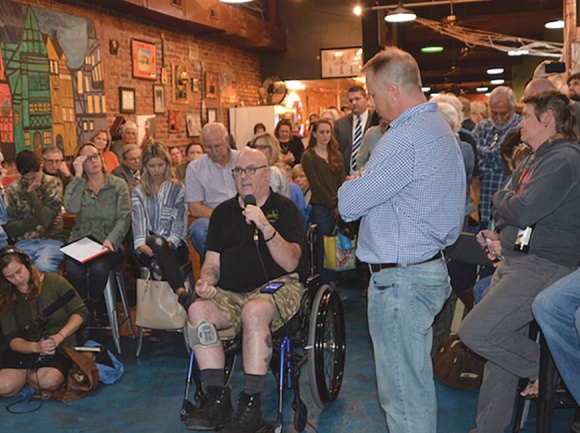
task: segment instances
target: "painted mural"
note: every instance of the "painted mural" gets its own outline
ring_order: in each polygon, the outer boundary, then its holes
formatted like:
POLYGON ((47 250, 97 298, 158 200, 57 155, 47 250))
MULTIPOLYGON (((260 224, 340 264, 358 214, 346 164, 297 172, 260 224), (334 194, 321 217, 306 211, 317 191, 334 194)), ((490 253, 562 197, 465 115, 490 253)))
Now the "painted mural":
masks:
POLYGON ((79 17, 2 0, 0 7, 0 145, 6 160, 12 160, 17 153, 25 149, 31 150, 40 155, 44 147, 57 146, 68 156, 72 155, 78 143, 89 139, 95 129, 106 128, 106 103, 104 91, 102 44, 97 38, 93 22, 79 17))

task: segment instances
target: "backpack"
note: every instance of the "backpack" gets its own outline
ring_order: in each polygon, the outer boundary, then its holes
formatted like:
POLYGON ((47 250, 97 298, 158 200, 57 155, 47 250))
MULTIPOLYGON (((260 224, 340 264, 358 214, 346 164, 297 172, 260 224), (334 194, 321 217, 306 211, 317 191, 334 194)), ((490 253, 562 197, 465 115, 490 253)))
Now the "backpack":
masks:
POLYGON ((445 384, 454 388, 464 390, 468 390, 478 388, 482 382, 484 366, 485 360, 473 352, 462 343, 457 335, 453 335, 440 342, 433 360, 433 369, 436 377, 445 384))

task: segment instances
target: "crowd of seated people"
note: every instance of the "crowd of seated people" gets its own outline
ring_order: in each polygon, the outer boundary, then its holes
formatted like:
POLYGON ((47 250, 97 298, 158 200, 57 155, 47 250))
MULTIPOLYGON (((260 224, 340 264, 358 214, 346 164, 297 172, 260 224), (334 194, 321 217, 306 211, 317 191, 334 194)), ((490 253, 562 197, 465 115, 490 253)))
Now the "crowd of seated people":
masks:
MULTIPOLYGON (((318 267, 325 283, 336 284, 337 274, 323 267, 323 236, 332 234, 341 223, 337 208, 337 191, 350 174, 361 173, 390 126, 377 118, 372 101, 362 87, 354 86, 347 91, 348 106, 341 113, 334 107, 309 115, 304 137, 298 136, 291 121, 282 119, 270 133, 262 123, 255 124, 253 137, 241 153, 230 145, 232 138, 223 124, 215 122, 203 126, 199 143, 190 143, 182 156, 181 149, 150 139, 142 146, 137 143, 136 124, 126 121, 119 140, 113 142, 107 130, 96 130, 90 141, 78 145, 70 169, 59 147, 44 148, 42 158, 29 151, 19 152, 15 161, 20 177, 3 190, 0 207, 0 291, 0 326, 11 351, 0 369, 0 395, 13 395, 26 383, 46 390, 61 384, 68 367, 61 363, 37 365, 45 374, 33 378, 14 368, 15 362, 39 351, 52 354, 60 344, 71 345, 75 331, 100 306, 109 271, 118 267, 128 254, 137 258, 139 265, 148 266, 155 262, 186 310, 196 297, 187 291, 178 268, 188 261, 188 237, 203 261, 201 282, 195 294, 206 300, 214 298, 217 284, 224 281, 218 258, 231 254, 229 240, 220 237, 217 223, 225 224, 223 203, 235 209, 246 223, 255 222, 262 248, 286 275, 299 268, 271 249, 279 242, 292 250, 294 243, 262 211, 270 197, 292 199, 304 219, 318 225, 319 246, 318 267), (35 302, 73 286, 79 299, 54 319, 51 343, 35 340, 38 336, 15 337, 23 303, 35 302), (62 243, 92 236, 111 252, 83 264, 59 252, 62 243), (62 208, 76 217, 69 236, 64 238, 62 208), (255 195, 259 206, 244 204, 247 195, 255 195), (257 182, 267 175, 268 186, 265 193, 257 182), (15 276, 19 268, 26 278, 15 276), (188 228, 188 215, 194 221, 188 228)), ((579 179, 575 179, 580 156, 574 111, 580 108, 580 97, 574 91, 574 76, 569 80, 571 101, 548 80, 539 68, 519 104, 509 86, 496 87, 487 104, 446 94, 432 100, 452 130, 463 155, 468 182, 464 228, 479 234, 478 240, 496 262, 494 268, 483 271, 474 302, 475 268, 453 263, 448 264, 453 289, 469 310, 458 333, 467 346, 488 360, 474 432, 503 432, 510 422, 517 378, 524 377, 531 382, 524 395, 537 393, 539 347, 521 332, 534 318, 541 325, 563 379, 576 399, 580 398, 578 371, 580 314, 580 279, 578 273, 580 238, 576 238, 575 207, 580 202, 579 179), (528 253, 514 251, 514 242, 526 227, 533 231, 528 253), (472 177, 481 183, 481 200, 469 185, 472 177)), ((194 328, 209 322, 218 330, 234 320, 225 313, 217 319, 198 305, 188 311, 194 328)), ((262 369, 249 365, 245 392, 239 403, 251 406, 253 396, 262 390, 262 369)), ((231 418, 231 405, 221 409, 218 420, 199 413, 194 414, 192 425, 221 424, 231 418)), ((209 386, 215 386, 223 376, 209 356, 206 367, 209 386)), ((224 397, 226 390, 209 390, 216 400, 224 397)), ((259 284, 252 280, 240 293, 259 284)), ((235 314, 245 314, 241 305, 235 314)))

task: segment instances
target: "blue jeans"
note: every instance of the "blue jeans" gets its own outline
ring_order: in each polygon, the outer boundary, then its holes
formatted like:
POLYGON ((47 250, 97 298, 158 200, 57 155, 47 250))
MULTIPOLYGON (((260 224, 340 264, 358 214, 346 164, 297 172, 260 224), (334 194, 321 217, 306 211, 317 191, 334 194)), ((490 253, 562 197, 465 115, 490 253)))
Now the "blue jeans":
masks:
POLYGON ((385 269, 372 274, 368 294, 368 314, 369 328, 373 344, 380 404, 386 413, 386 423, 390 433, 436 433, 436 397, 430 353, 432 342, 432 326, 434 318, 439 312, 451 292, 447 270, 444 260, 440 259, 423 264, 405 267, 385 269))
POLYGON ((209 218, 197 218, 190 226, 188 230, 189 236, 193 246, 197 252, 198 252, 202 259, 205 257, 205 245, 208 232, 209 222, 209 218))
POLYGON ((42 272, 58 273, 58 267, 63 259, 63 253, 59 250, 63 243, 59 241, 51 239, 26 239, 17 242, 15 246, 22 251, 26 253, 30 257, 37 268, 42 272))
POLYGON ((542 330, 562 379, 577 402, 580 403, 580 269, 555 282, 552 286, 551 286, 540 293, 535 299, 532 305, 533 313, 542 330))
POLYGON ((317 224, 317 237, 318 247, 317 268, 318 272, 321 276, 323 284, 330 284, 336 280, 337 272, 330 270, 324 268, 324 235, 330 235, 333 233, 336 223, 329 209, 322 205, 312 205, 312 209, 309 217, 311 222, 317 224))

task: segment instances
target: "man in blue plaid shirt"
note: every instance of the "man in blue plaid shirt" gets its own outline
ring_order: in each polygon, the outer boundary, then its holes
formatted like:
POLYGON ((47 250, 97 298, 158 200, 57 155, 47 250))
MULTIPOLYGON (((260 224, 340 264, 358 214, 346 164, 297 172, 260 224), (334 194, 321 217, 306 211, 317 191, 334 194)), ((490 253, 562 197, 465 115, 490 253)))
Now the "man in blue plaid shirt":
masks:
POLYGON ((521 118, 515 112, 515 97, 513 91, 504 85, 496 88, 491 92, 488 103, 491 117, 477 124, 473 130, 473 135, 477 146, 478 160, 481 177, 479 210, 480 216, 480 225, 482 229, 487 229, 491 218, 492 197, 495 192, 502 188, 507 178, 500 152, 500 146, 508 132, 517 129, 521 118))

